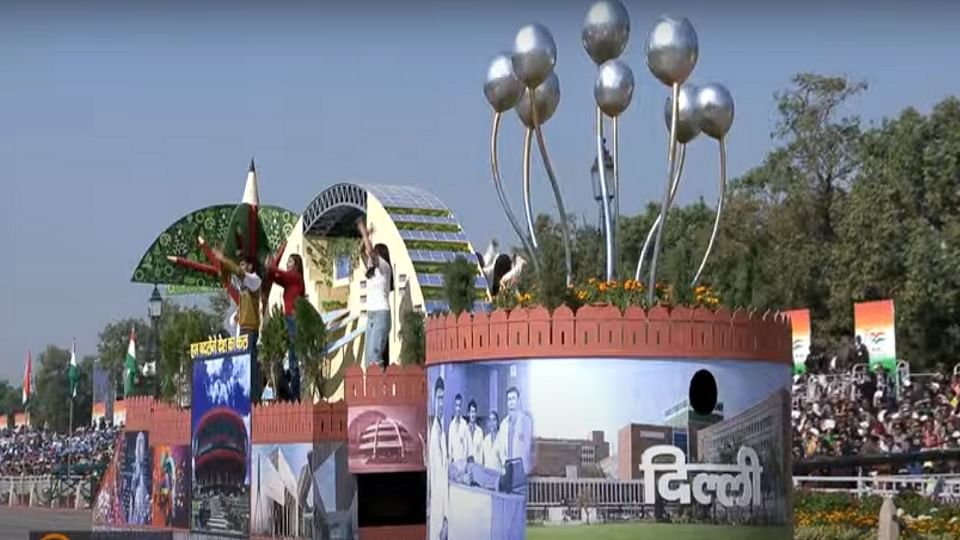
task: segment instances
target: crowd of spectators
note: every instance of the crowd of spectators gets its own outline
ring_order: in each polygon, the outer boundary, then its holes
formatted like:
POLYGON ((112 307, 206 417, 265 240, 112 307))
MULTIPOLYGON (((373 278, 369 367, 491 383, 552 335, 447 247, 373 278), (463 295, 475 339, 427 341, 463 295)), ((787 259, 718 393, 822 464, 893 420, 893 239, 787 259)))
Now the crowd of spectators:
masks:
MULTIPOLYGON (((792 412, 794 457, 798 459, 855 455, 871 456, 934 450, 960 449, 960 376, 937 374, 913 377, 880 369, 875 372, 865 372, 857 377, 849 370, 826 369, 821 372, 797 377, 794 386, 795 405, 792 412)), ((910 467, 919 467, 922 473, 922 463, 910 467)))
POLYGON ((117 438, 120 428, 101 425, 96 427, 80 427, 68 435, 49 430, 26 427, 8 428, 0 430, 0 476, 66 474, 68 464, 72 473, 86 474, 102 471, 112 458, 117 438))

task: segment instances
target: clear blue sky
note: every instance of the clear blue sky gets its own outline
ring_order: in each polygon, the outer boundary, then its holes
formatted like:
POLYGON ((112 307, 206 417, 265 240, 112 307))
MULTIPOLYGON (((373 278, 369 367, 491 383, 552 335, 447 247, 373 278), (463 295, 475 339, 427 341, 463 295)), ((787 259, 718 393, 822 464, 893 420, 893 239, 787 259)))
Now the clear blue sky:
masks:
MULTIPOLYGON (((6 1, 0 3, 0 220, 7 255, 0 265, 0 281, 7 286, 0 308, 0 376, 19 381, 27 349, 37 354, 48 342, 67 347, 76 336, 79 354, 95 353, 97 332, 112 319, 145 315, 149 287, 129 283, 130 272, 155 236, 182 214, 209 204, 239 201, 250 155, 261 165, 261 201, 301 211, 322 188, 340 180, 418 185, 434 192, 454 208, 479 250, 493 234, 513 244, 490 184, 487 160, 490 112, 480 89, 491 54, 509 48, 518 27, 538 20, 552 29, 560 52, 557 67, 563 94, 558 112, 546 127, 546 136, 568 206, 577 214, 597 219, 587 172, 592 161, 593 67, 580 45, 580 28, 590 1, 510 2, 193 2, 169 3, 119 2, 6 1)), ((666 90, 649 75, 642 58, 642 40, 657 14, 688 16, 698 30, 702 50, 693 82, 723 81, 734 92, 738 116, 729 138, 730 174, 736 176, 759 162, 771 146, 769 136, 775 112, 771 95, 799 71, 851 75, 872 85, 853 111, 873 120, 895 114, 911 104, 923 110, 960 88, 960 72, 953 68, 960 45, 955 34, 960 2, 910 2, 898 13, 893 2, 758 2, 627 1, 634 27, 626 55, 640 85, 632 107, 622 119, 623 211, 631 213, 662 193, 665 147, 662 108, 666 90)), ((715 144, 699 139, 693 146, 680 200, 715 199, 715 144)), ((511 113, 501 157, 516 209, 519 201, 519 128, 511 113)), ((552 210, 547 183, 538 171, 535 204, 539 210, 552 210)))

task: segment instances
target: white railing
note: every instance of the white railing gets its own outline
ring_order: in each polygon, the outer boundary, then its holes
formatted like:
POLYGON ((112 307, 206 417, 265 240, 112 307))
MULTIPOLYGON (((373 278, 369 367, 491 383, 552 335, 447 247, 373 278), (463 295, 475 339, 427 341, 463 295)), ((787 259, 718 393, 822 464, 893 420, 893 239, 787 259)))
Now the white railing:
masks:
POLYGON ((912 491, 928 497, 935 497, 947 502, 960 502, 960 474, 947 474, 945 475, 910 475, 841 477, 833 476, 793 476, 794 488, 823 492, 834 492, 847 493, 861 497, 874 495, 879 496, 893 496, 904 491, 912 491))
POLYGON ((70 507, 78 509, 90 508, 89 502, 92 497, 89 478, 76 476, 69 478, 53 475, 0 476, 0 506, 20 506, 57 508, 70 507), (75 485, 72 489, 66 487, 70 485, 75 485))

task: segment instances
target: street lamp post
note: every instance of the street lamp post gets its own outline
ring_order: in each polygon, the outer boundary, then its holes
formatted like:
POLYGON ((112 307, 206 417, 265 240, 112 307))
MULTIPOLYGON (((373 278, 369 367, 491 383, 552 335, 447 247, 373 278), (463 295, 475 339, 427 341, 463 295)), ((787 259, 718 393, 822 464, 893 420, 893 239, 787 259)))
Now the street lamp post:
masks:
POLYGON ((159 394, 159 389, 157 371, 157 366, 159 354, 159 322, 162 315, 163 305, 163 299, 157 286, 155 285, 148 302, 148 313, 152 327, 151 354, 151 358, 153 378, 153 394, 156 398, 159 394))
MULTIPOLYGON (((599 208, 598 229, 604 235, 604 206, 603 195, 604 191, 600 183, 605 179, 606 183, 606 192, 611 208, 616 195, 615 185, 614 165, 614 161, 606 146, 606 140, 604 137, 603 142, 603 160, 604 174, 601 175, 600 167, 596 156, 591 167, 592 186, 594 199, 597 203, 599 208)), ((616 238, 617 224, 613 222, 613 234, 615 240, 616 238)), ((614 261, 617 261, 617 256, 614 256, 614 261)))

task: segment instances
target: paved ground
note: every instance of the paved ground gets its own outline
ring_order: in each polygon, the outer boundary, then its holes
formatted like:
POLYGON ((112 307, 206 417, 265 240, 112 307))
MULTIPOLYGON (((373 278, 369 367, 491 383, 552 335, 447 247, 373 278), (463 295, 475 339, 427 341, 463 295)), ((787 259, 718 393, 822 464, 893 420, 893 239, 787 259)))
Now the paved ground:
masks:
POLYGON ((0 505, 0 540, 26 540, 31 530, 90 530, 91 514, 89 510, 85 511, 60 510, 17 507, 12 508, 0 505))

